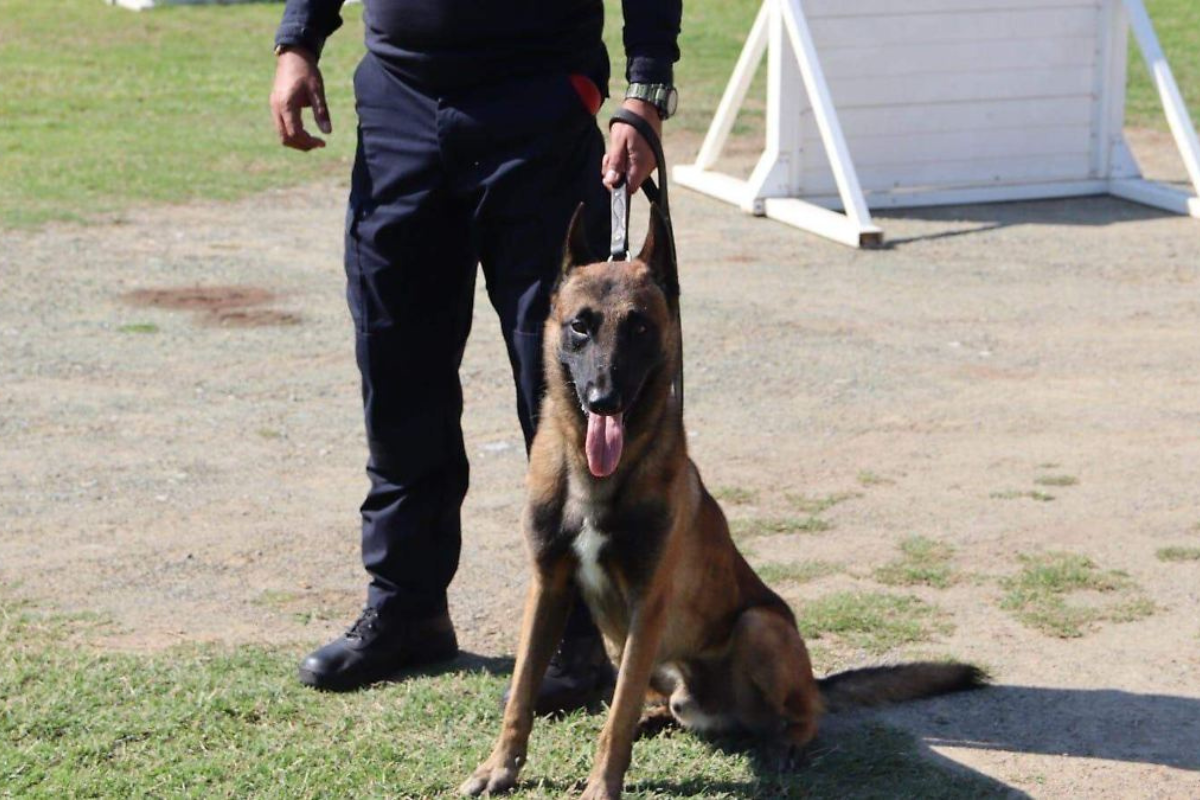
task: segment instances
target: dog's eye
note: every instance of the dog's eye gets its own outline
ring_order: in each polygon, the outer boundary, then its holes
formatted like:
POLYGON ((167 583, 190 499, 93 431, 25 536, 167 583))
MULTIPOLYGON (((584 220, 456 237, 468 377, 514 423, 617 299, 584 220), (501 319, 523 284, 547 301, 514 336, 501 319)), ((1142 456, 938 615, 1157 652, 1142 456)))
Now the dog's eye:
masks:
POLYGON ((647 324, 643 322, 640 322, 635 324, 633 331, 636 335, 641 336, 646 334, 648 330, 647 324))
POLYGON ((582 318, 575 318, 570 324, 570 328, 573 333, 580 336, 587 336, 589 332, 587 323, 582 318))

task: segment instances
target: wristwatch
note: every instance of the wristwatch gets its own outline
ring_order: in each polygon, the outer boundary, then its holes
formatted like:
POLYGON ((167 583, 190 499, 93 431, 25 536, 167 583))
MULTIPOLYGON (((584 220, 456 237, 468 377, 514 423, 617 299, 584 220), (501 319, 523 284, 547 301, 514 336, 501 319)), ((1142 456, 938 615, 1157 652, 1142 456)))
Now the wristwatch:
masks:
POLYGON ((630 83, 625 94, 625 99, 636 99, 648 102, 657 108, 662 119, 667 120, 676 113, 678 102, 678 93, 674 86, 667 84, 630 83))

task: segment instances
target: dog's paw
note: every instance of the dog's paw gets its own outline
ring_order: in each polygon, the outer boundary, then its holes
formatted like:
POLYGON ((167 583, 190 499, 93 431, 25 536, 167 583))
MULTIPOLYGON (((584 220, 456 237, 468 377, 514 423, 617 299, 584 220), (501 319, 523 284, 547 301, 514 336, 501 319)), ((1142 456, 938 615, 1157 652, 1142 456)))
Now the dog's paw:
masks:
POLYGON ((465 796, 475 797, 485 794, 489 795, 503 793, 512 789, 516 784, 519 770, 515 763, 496 764, 490 759, 478 767, 472 775, 460 787, 460 793, 465 796))
POLYGON ((621 794, 620 787, 612 788, 603 780, 591 779, 588 783, 584 791, 580 797, 580 800, 619 800, 621 794))
POLYGON ((646 711, 638 722, 636 738, 640 739, 654 737, 667 730, 678 726, 678 722, 675 718, 666 704, 653 706, 646 711))

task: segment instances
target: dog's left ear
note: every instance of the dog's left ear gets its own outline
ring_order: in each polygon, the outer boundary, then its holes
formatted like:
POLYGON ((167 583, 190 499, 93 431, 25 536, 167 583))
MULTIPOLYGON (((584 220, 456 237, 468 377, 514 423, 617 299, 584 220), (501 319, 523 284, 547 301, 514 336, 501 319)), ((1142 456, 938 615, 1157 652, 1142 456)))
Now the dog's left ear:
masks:
POLYGON ((567 234, 561 271, 561 277, 565 277, 574 267, 591 263, 595 260, 588 243, 587 234, 584 219, 584 203, 580 202, 571 219, 567 234))
POLYGON ((648 266, 657 283, 669 293, 673 292, 677 282, 672 239, 668 222, 656 203, 651 203, 649 225, 642 249, 636 258, 648 266))

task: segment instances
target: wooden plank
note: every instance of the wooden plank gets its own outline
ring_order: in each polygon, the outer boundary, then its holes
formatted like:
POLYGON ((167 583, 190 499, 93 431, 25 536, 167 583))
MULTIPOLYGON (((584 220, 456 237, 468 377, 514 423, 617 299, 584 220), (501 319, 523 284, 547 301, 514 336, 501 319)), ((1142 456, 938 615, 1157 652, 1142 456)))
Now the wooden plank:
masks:
MULTIPOLYGON (((1108 182, 1100 180, 1068 181, 944 189, 932 188, 910 192, 881 192, 868 194, 868 201, 872 209, 890 209, 1040 200, 1103 195, 1108 192, 1108 182)), ((836 209, 836 199, 831 196, 821 198, 812 198, 812 202, 836 209)))
POLYGON ((672 178, 676 184, 690 188, 715 198, 741 207, 745 204, 750 192, 748 182, 724 174, 689 165, 677 165, 671 171, 672 178))
POLYGON ((1200 218, 1200 199, 1174 187, 1141 179, 1112 180, 1108 191, 1115 196, 1145 205, 1187 216, 1200 218))
POLYGON ((974 13, 985 12, 1009 12, 1022 9, 1075 8, 1096 8, 1102 0, 805 0, 803 7, 810 21, 829 17, 853 17, 876 16, 888 14, 923 14, 945 12, 974 13))
MULTIPOLYGON (((848 147, 859 169, 897 165, 988 159, 998 160, 1013 157, 1072 155, 1091 155, 1091 125, 1083 125, 993 129, 984 136, 975 131, 930 132, 917 136, 896 137, 888 134, 856 135, 848 138, 848 147)), ((809 146, 804 153, 804 170, 819 169, 826 157, 817 147, 809 146)))
MULTIPOLYGON (((983 132, 1006 128, 1030 128, 1059 125, 1088 125, 1092 117, 1092 98, 1084 96, 1064 98, 1047 98, 973 101, 956 103, 849 108, 838 110, 843 128, 850 140, 884 131, 895 137, 938 132, 983 132)), ((807 114, 803 120, 802 141, 816 135, 815 122, 807 114)))
MULTIPOLYGON (((865 191, 888 191, 900 188, 908 189, 940 187, 946 188, 1038 182, 1076 181, 1091 179, 1091 166, 1089 153, 1074 155, 1036 155, 998 159, 985 159, 904 164, 864 168, 859 178, 865 191)), ((803 195, 820 195, 834 193, 836 185, 828 171, 815 169, 802 176, 803 195)))
POLYGON ((765 200, 765 216, 808 231, 852 247, 873 247, 882 244, 883 231, 872 223, 859 223, 848 216, 799 199, 791 198, 773 198, 765 200))
POLYGON ((823 48, 820 54, 826 74, 830 79, 903 75, 916 75, 968 68, 974 71, 1007 71, 1012 69, 1082 67, 1092 68, 1096 62, 1096 41, 1094 36, 1028 39, 1012 39, 978 42, 942 42, 915 46, 911 43, 898 43, 875 47, 860 42, 856 46, 823 48))
POLYGON ((932 43, 1091 37, 1095 35, 1097 8, 1088 6, 1075 8, 1023 9, 974 13, 938 13, 910 15, 892 13, 861 17, 835 17, 812 20, 811 25, 814 40, 820 51, 836 47, 850 47, 869 41, 879 46, 902 44, 919 46, 932 43))
POLYGON ((831 79, 829 89, 839 108, 898 106, 968 101, 1091 96, 1093 89, 1093 73, 1092 68, 1013 70, 1001 73, 950 70, 937 74, 926 74, 918 81, 911 75, 831 79))

